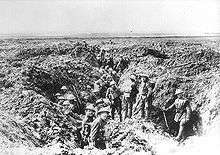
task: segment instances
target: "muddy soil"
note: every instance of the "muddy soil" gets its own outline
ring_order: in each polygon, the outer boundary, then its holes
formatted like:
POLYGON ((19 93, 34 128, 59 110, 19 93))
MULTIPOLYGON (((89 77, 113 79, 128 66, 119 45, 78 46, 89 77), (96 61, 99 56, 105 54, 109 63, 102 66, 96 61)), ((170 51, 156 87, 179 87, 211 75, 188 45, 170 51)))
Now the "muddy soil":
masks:
POLYGON ((0 132, 1 139, 0 142, 2 152, 6 154, 11 153, 21 152, 21 154, 132 154, 136 153, 145 154, 168 154, 174 149, 177 153, 179 148, 183 148, 188 144, 192 145, 194 138, 206 134, 219 117, 219 103, 217 98, 218 90, 220 70, 220 55, 219 51, 220 47, 219 38, 159 38, 155 39, 137 38, 131 39, 111 39, 110 43, 108 39, 86 39, 87 45, 81 39, 32 39, 2 40, 0 46, 0 101, 1 105, 0 109, 1 113, 0 118, 1 123, 0 132), (117 120, 108 122, 108 133, 115 135, 111 144, 111 148, 102 151, 94 149, 79 149, 73 142, 75 136, 73 131, 80 126, 87 100, 84 98, 85 94, 91 95, 91 88, 94 82, 102 76, 98 69, 96 56, 102 48, 106 49, 108 57, 111 54, 116 62, 120 55, 129 57, 131 62, 127 69, 120 75, 119 86, 122 90, 130 75, 143 73, 148 74, 153 87, 152 100, 152 105, 149 120, 145 121, 134 119, 127 120, 120 124, 117 120), (162 109, 170 105, 174 91, 177 86, 187 92, 186 97, 190 99, 190 103, 193 111, 193 115, 187 135, 187 139, 180 144, 172 139, 178 130, 173 120, 174 111, 165 114, 168 122, 169 128, 166 126, 162 109), (64 113, 56 103, 56 99, 55 95, 63 85, 67 85, 77 98, 77 105, 78 110, 71 116, 64 113), (213 100, 213 94, 217 94, 215 96, 216 100, 213 100))

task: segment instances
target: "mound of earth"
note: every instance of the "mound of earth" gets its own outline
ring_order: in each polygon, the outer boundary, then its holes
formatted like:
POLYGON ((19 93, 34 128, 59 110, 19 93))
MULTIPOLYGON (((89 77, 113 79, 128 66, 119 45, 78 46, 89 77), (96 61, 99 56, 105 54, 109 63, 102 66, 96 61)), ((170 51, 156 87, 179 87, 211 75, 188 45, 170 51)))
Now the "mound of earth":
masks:
MULTIPOLYGON (((74 40, 56 40, 51 39, 33 40, 17 40, 5 40, 1 41, 0 48, 1 63, 0 70, 0 93, 1 113, 0 117, 1 125, 0 131, 1 135, 1 152, 8 153, 22 152, 24 154, 117 154, 168 154, 172 152, 178 154, 185 151, 193 146, 199 141, 210 140, 211 135, 216 132, 219 126, 216 122, 219 122, 219 83, 220 78, 219 61, 220 57, 218 40, 182 40, 156 39, 152 40, 146 39, 131 39, 113 40, 114 44, 111 42, 103 44, 101 40, 86 40, 88 44, 84 42, 78 42, 74 40), (96 55, 100 52, 100 48, 107 48, 107 53, 112 54, 115 60, 121 55, 126 55, 131 61, 129 67, 123 72, 118 85, 122 88, 131 74, 139 74, 143 73, 149 75, 152 85, 153 90, 152 97, 152 107, 150 115, 150 120, 144 121, 132 119, 122 123, 115 121, 111 121, 108 125, 108 135, 112 137, 111 148, 102 151, 94 149, 78 149, 73 140, 75 136, 73 131, 77 129, 81 124, 82 117, 86 101, 83 94, 91 94, 91 87, 94 81, 100 78, 101 75, 97 69, 96 55), (177 131, 176 127, 172 126, 174 111, 165 114, 169 126, 169 130, 166 125, 162 109, 170 105, 173 99, 174 90, 178 87, 189 93, 185 94, 190 100, 193 112, 188 138, 180 145, 173 139, 177 131), (68 85, 77 100, 78 111, 71 116, 67 115, 63 112, 61 107, 55 103, 55 95, 63 85, 68 85), (197 138, 202 135, 203 138, 197 138)), ((214 146, 219 146, 217 141, 214 146)))

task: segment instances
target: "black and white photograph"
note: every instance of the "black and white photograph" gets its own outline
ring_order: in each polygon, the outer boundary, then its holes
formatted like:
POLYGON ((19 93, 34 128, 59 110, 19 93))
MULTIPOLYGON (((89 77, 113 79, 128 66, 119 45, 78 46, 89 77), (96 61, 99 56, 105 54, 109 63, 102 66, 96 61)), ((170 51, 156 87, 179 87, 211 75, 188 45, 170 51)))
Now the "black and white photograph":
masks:
POLYGON ((217 155, 220 151, 220 0, 214 0, 0 0, 0 155, 217 155))

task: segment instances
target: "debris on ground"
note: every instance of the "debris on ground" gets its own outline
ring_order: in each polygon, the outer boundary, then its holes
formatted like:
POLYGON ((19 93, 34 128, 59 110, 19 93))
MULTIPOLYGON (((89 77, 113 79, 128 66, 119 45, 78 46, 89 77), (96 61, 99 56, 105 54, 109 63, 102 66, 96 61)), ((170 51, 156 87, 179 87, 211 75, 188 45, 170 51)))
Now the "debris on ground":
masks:
POLYGON ((193 40, 183 39, 158 39, 154 40, 146 39, 127 39, 122 40, 112 39, 111 41, 101 42, 101 40, 88 40, 87 43, 68 39, 53 40, 47 39, 38 40, 14 39, 10 40, 2 40, 0 44, 0 101, 1 105, 0 110, 0 122, 1 152, 8 154, 14 154, 18 152, 29 154, 147 154, 151 155, 168 154, 173 151, 177 154, 179 148, 189 148, 197 137, 206 134, 214 128, 218 128, 215 122, 219 117, 219 90, 220 60, 219 45, 218 41, 197 39, 193 40), (100 52, 101 46, 106 48, 108 54, 113 56, 115 62, 121 56, 126 56, 131 61, 127 69, 122 72, 119 81, 119 87, 122 89, 131 74, 148 74, 152 87, 152 105, 150 114, 148 120, 127 119, 122 123, 112 120, 108 125, 107 135, 111 140, 108 149, 102 150, 91 148, 80 149, 77 145, 77 136, 74 131, 80 130, 81 123, 84 109, 88 101, 85 96, 93 96, 92 89, 93 83, 103 75, 99 70, 96 56, 100 52), (177 87, 182 89, 187 92, 186 96, 190 99, 190 103, 193 111, 193 118, 190 123, 192 130, 189 130, 188 137, 183 143, 179 144, 173 138, 176 134, 177 130, 173 121, 174 111, 163 113, 163 109, 171 104, 173 98, 174 92, 177 87), (76 109, 68 113, 63 107, 56 103, 56 95, 65 84, 72 92, 76 99, 75 103, 76 109))

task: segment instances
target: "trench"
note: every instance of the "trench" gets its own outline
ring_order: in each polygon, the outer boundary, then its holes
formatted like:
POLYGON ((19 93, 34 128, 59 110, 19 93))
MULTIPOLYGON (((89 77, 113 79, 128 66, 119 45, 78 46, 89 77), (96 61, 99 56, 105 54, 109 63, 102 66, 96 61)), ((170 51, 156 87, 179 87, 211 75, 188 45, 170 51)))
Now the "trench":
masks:
MULTIPOLYGON (((15 98, 3 103, 4 110, 9 110, 25 119, 25 123, 21 123, 19 127, 15 126, 27 133, 23 138, 24 141, 28 141, 36 147, 44 147, 56 142, 61 144, 63 153, 70 154, 78 151, 75 149, 79 147, 76 142, 77 136, 74 132, 76 127, 79 127, 87 102, 96 102, 92 92, 93 83, 103 75, 99 70, 99 63, 96 59, 97 53, 101 50, 95 46, 86 47, 78 43, 77 48, 72 47, 57 51, 51 48, 49 53, 44 51, 49 49, 35 51, 31 54, 24 50, 20 55, 22 59, 11 61, 9 63, 19 62, 24 64, 25 71, 22 72, 22 90, 13 94, 15 98), (56 103, 56 99, 55 95, 60 92, 60 88, 65 84, 73 93, 76 98, 76 109, 69 115, 64 114, 56 103), (36 64, 29 63, 29 59, 36 64), (55 131, 54 127, 59 127, 55 131), (43 58, 46 54, 47 59, 43 58), (27 60, 23 60, 25 56, 27 60)), ((206 97, 206 90, 212 86, 212 82, 216 77, 209 73, 209 70, 218 69, 219 54, 209 49, 194 51, 186 51, 182 52, 178 51, 166 52, 146 46, 131 46, 130 47, 107 50, 108 56, 112 54, 115 62, 121 56, 126 56, 129 60, 125 67, 118 77, 118 85, 121 89, 132 74, 137 75, 143 73, 149 75, 151 85, 153 90, 151 96, 150 111, 148 120, 139 120, 133 119, 125 121, 124 124, 111 120, 108 125, 109 133, 114 134, 112 150, 105 150, 111 154, 120 153, 122 154, 134 149, 134 152, 148 152, 155 155, 157 151, 156 142, 153 143, 156 137, 165 141, 171 141, 177 135, 178 129, 178 125, 174 121, 175 108, 164 114, 161 109, 170 105, 174 100, 173 95, 176 88, 181 88, 188 92, 186 97, 190 99, 192 105, 193 111, 191 119, 186 128, 185 136, 188 140, 191 136, 202 134, 202 124, 201 109, 209 103, 206 97), (168 123, 166 126, 165 116, 168 123)), ((22 137, 11 136, 3 130, 2 133, 13 141, 17 139, 22 139, 22 137)), ((83 149, 77 153, 88 153, 90 149, 83 149)), ((13 68, 20 68, 21 66, 15 66, 13 68)), ((13 88, 13 83, 9 88, 13 88)))

